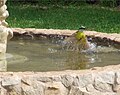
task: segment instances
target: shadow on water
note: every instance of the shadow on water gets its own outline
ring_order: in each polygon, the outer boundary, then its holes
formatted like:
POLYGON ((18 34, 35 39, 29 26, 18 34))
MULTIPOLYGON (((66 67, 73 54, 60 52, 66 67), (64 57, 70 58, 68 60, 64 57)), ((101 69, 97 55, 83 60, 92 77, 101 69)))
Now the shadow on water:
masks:
MULTIPOLYGON (((91 52, 81 52, 63 49, 62 45, 61 47, 61 41, 62 43, 64 38, 60 39, 54 38, 49 38, 47 39, 43 37, 38 40, 32 40, 18 39, 12 40, 8 43, 8 47, 7 52, 9 54, 7 59, 2 62, 6 64, 4 64, 6 68, 6 71, 50 71, 69 70, 75 70, 86 69, 91 68, 95 66, 102 66, 119 64, 120 62, 120 53, 119 49, 116 49, 112 47, 95 46, 96 50, 97 51, 91 52)), ((1 66, 1 61, 0 64, 1 66)))

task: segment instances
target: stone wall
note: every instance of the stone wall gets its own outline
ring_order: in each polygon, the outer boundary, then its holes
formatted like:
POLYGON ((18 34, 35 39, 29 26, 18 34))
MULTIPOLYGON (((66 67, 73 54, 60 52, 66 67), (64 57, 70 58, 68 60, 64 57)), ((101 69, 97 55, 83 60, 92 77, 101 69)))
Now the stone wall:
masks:
POLYGON ((57 72, 53 71, 51 72, 0 72, 0 95, 120 95, 120 65, 115 66, 99 67, 93 68, 89 70, 69 71, 61 71, 57 72))

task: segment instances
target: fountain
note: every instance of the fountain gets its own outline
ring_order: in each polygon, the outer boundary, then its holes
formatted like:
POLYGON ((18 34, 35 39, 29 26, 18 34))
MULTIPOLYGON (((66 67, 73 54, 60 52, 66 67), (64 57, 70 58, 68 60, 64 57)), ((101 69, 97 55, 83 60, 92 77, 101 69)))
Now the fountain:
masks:
POLYGON ((5 20, 9 15, 8 11, 6 10, 7 8, 6 4, 5 6, 6 0, 0 0, 0 71, 6 71, 6 54, 7 40, 8 39, 12 38, 13 34, 12 30, 9 28, 8 29, 8 25, 7 22, 5 20))
POLYGON ((120 64, 119 66, 120 58, 119 60, 120 52, 115 50, 117 47, 119 51, 120 41, 119 39, 120 35, 118 34, 112 34, 100 33, 92 31, 85 31, 86 36, 91 39, 92 37, 92 42, 96 42, 98 46, 98 48, 99 49, 99 45, 106 46, 108 47, 101 48, 100 46, 100 53, 99 50, 98 51, 98 55, 97 57, 98 59, 102 58, 102 60, 98 60, 98 62, 94 64, 94 60, 90 60, 93 62, 88 64, 88 60, 83 60, 87 57, 89 59, 85 54, 81 55, 80 53, 73 51, 69 51, 64 50, 62 52, 59 48, 59 43, 67 37, 76 32, 76 30, 63 30, 41 29, 26 29, 14 28, 12 29, 15 35, 10 43, 8 43, 8 51, 12 51, 10 53, 14 51, 20 54, 20 55, 24 55, 28 57, 28 58, 27 62, 22 63, 15 62, 17 63, 9 64, 8 62, 8 71, 20 71, 18 72, 8 72, 3 75, 2 76, 2 87, 4 87, 3 93, 4 92, 5 93, 8 88, 11 89, 9 93, 11 93, 17 95, 37 95, 50 95, 104 95, 120 95, 120 91, 119 87, 120 83, 120 64), (88 65, 88 68, 90 65, 94 65, 91 69, 83 70, 80 69, 85 69, 88 65), (110 63, 109 66, 105 66, 106 63, 110 63), (112 48, 109 46, 114 46, 114 44, 116 48, 112 48), (79 60, 84 62, 79 64, 79 60), (63 38, 60 41, 59 38, 63 38), (104 67, 99 67, 102 65, 104 67), (26 72, 21 72, 21 71, 25 71, 26 72), (8 76, 9 77, 4 77, 4 76, 8 76), (66 64, 63 63, 66 62, 66 64), (32 48, 31 46, 32 43, 32 48), (97 65, 98 67, 95 66, 97 65), (57 70, 59 71, 54 71, 57 70), (40 72, 43 71, 45 72, 40 72))
MULTIPOLYGON (((96 51, 101 55, 97 56, 104 59, 107 59, 105 58, 112 59, 107 63, 113 62, 110 66, 105 66, 104 64, 102 65, 106 67, 91 67, 91 69, 83 70, 79 70, 85 68, 91 64, 91 66, 94 62, 94 60, 90 58, 89 63, 88 64, 88 60, 82 60, 88 58, 89 60, 89 56, 84 55, 86 54, 81 55, 80 53, 72 51, 65 51, 60 49, 59 47, 59 43, 65 38, 76 32, 75 30, 63 30, 41 29, 30 29, 12 28, 12 31, 11 29, 7 27, 7 23, 5 21, 6 17, 8 17, 7 7, 5 6, 6 0, 0 0, 0 65, 1 69, 0 71, 9 71, 7 72, 0 72, 0 95, 120 95, 120 71, 119 58, 120 54, 119 50, 120 42, 120 35, 118 34, 112 34, 100 33, 92 31, 84 31, 88 38, 89 38, 98 45, 103 44, 101 45, 108 46, 107 48, 103 48, 102 52, 96 51), (6 55, 7 39, 13 38, 12 37, 14 32, 14 36, 15 35, 12 40, 8 43, 8 53, 15 53, 22 55, 27 56, 28 60, 25 61, 27 62, 22 62, 25 57, 21 57, 21 61, 20 59, 17 60, 13 54, 13 59, 11 58, 7 58, 6 55), (115 49, 108 48, 109 46, 113 46, 114 45, 115 49), (84 62, 79 64, 79 58, 84 62), (76 62, 78 62, 78 66, 76 66, 76 62), (6 62, 6 58, 8 61, 8 64, 6 62), (69 64, 62 64, 66 62, 69 64), (38 72, 40 71, 46 71, 44 72, 38 72), (17 71, 18 72, 13 72, 13 71, 17 71), (111 55, 111 51, 113 52, 111 55), (66 57, 67 55, 67 59, 66 61, 66 57), (10 60, 11 62, 10 64, 9 62, 10 60), (61 38, 61 40, 58 39, 61 38), (8 68, 6 66, 8 65, 8 68), (57 40, 57 45, 56 43, 57 40), (56 63, 59 62, 61 63, 56 63), (55 67, 53 66, 56 65, 55 67), (54 71, 57 70, 59 71, 54 71), (113 65, 114 62, 114 66, 113 65)), ((103 60, 100 65, 107 62, 107 61, 103 62, 103 60)), ((100 49, 101 51, 101 46, 100 49)))

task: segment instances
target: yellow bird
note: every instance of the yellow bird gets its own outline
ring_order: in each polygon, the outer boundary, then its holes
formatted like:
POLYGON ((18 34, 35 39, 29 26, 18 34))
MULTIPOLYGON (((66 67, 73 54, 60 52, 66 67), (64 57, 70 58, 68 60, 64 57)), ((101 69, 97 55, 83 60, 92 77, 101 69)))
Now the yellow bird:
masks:
POLYGON ((77 50, 82 51, 80 50, 85 50, 89 49, 90 45, 89 47, 89 43, 86 36, 83 31, 85 30, 85 27, 83 26, 82 25, 80 29, 79 27, 79 30, 71 35, 71 36, 65 39, 64 42, 65 43, 64 46, 68 48, 67 49, 77 50))

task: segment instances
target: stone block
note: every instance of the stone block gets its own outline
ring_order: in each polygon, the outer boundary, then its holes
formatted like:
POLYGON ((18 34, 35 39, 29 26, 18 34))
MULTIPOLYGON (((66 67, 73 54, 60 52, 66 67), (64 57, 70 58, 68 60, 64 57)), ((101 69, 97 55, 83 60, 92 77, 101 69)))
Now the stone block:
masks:
POLYGON ((49 82, 45 84, 45 95, 68 95, 68 89, 60 82, 49 82))
MULTIPOLYGON (((107 81, 106 79, 107 79, 106 76, 105 77, 103 77, 104 75, 103 76, 102 75, 101 76, 99 74, 95 77, 95 83, 94 83, 94 86, 96 90, 100 91, 100 92, 112 92, 112 85, 110 85, 108 82, 110 82, 111 83, 111 81, 110 80, 107 81), (102 76, 102 77, 101 77, 102 76)), ((109 75, 108 78, 109 78, 109 75)))
POLYGON ((44 84, 37 81, 30 82, 33 84, 29 85, 24 83, 22 83, 22 89, 21 87, 22 92, 21 90, 22 95, 45 95, 44 92, 45 87, 44 84))
POLYGON ((109 71, 107 72, 102 72, 97 74, 96 79, 99 79, 106 83, 110 84, 114 84, 115 78, 115 73, 113 71, 109 71))
POLYGON ((15 75, 13 76, 8 76, 4 77, 2 81, 2 85, 3 87, 7 86, 18 85, 20 82, 21 84, 21 77, 19 77, 15 75))
POLYGON ((89 84, 86 88, 87 91, 90 92, 98 92, 94 87, 92 84, 89 84))
POLYGON ((88 92, 87 92, 85 88, 82 88, 73 86, 70 91, 69 94, 70 95, 92 95, 88 92))
POLYGON ((75 78, 73 84, 76 86, 78 86, 82 88, 85 87, 90 84, 93 84, 94 79, 94 75, 92 73, 90 74, 86 73, 86 74, 76 76, 76 80, 75 78))
POLYGON ((120 71, 119 69, 116 73, 116 80, 117 84, 120 84, 120 71))
POLYGON ((64 84, 65 87, 71 87, 73 83, 73 78, 74 80, 73 76, 69 75, 63 75, 65 76, 61 76, 61 80, 62 84, 64 84))

